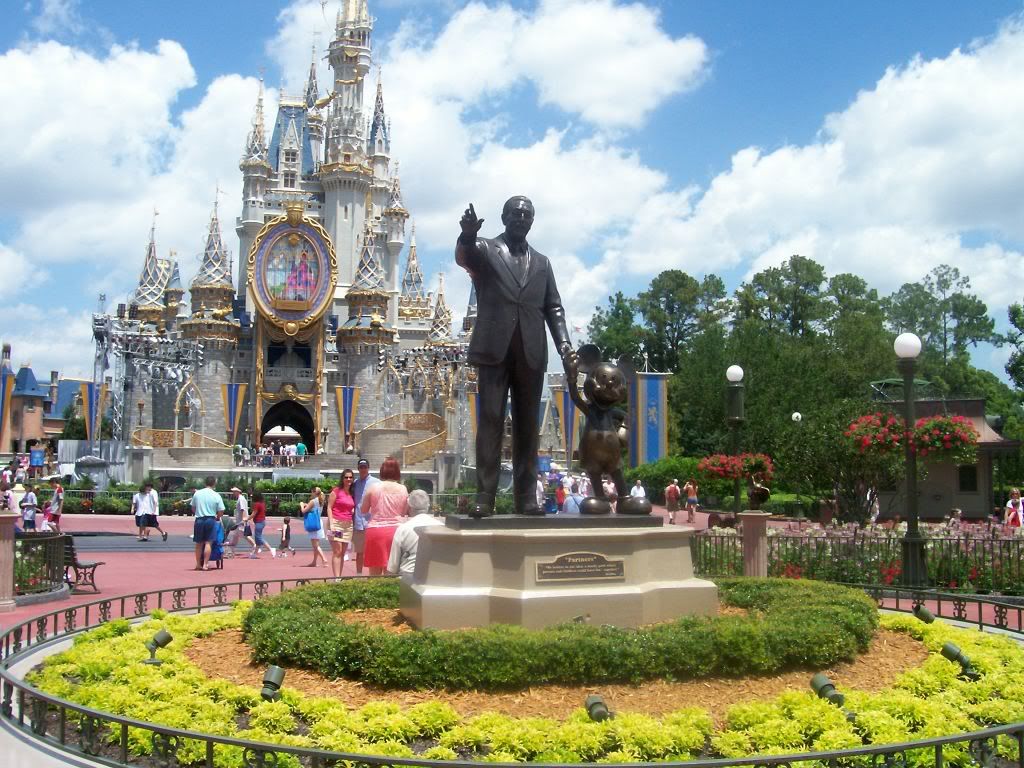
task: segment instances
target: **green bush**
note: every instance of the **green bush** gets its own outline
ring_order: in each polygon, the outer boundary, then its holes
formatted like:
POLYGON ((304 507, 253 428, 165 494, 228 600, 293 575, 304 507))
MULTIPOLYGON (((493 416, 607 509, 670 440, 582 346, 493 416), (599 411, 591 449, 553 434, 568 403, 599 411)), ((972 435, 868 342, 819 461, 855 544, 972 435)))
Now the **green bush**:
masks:
POLYGON ((310 667, 331 678, 344 677, 387 688, 470 690, 520 689, 545 683, 576 684, 694 678, 708 675, 771 672, 802 664, 826 665, 853 657, 868 646, 878 621, 874 604, 860 592, 833 585, 787 580, 724 580, 718 585, 722 603, 750 609, 749 617, 686 618, 648 628, 632 629, 571 623, 536 631, 508 625, 458 631, 422 631, 398 635, 359 623, 346 623, 336 614, 347 609, 398 607, 398 581, 378 579, 309 586, 257 602, 242 624, 255 662, 310 667))
MULTIPOLYGON (((639 478, 646 491, 647 495, 653 502, 661 504, 665 503, 664 490, 674 479, 678 479, 681 489, 690 477, 700 479, 697 470, 698 458, 671 455, 651 463, 628 469, 624 473, 628 484, 633 485, 639 478)), ((709 494, 720 495, 720 491, 705 483, 699 483, 701 497, 709 494)), ((728 490, 732 488, 730 482, 728 490)))

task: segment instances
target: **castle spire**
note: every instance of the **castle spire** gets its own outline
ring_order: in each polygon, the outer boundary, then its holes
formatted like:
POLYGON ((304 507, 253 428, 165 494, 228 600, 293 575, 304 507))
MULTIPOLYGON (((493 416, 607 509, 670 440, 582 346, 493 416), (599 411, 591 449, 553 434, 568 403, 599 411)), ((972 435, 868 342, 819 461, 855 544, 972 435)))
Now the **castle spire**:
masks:
POLYGON ((364 241, 352 286, 352 289, 368 291, 383 291, 383 272, 374 252, 376 237, 368 220, 363 236, 364 241))
POLYGON ((263 108, 263 91, 264 85, 262 75, 259 82, 259 91, 252 121, 252 128, 247 138, 244 160, 267 161, 267 152, 263 108))
POLYGON ((164 299, 164 294, 171 272, 171 265, 169 261, 159 259, 157 255, 157 249, 155 241, 155 223, 158 212, 154 211, 150 234, 138 287, 133 298, 134 302, 142 310, 139 315, 142 320, 154 321, 163 313, 164 299))
POLYGON ((475 283, 472 283, 466 314, 463 321, 463 332, 471 332, 474 328, 477 317, 477 299, 475 283))
POLYGON ((444 341, 450 339, 452 330, 452 315, 451 311, 447 306, 444 293, 444 273, 439 274, 439 284, 433 320, 431 328, 428 334, 428 339, 433 342, 444 341))
POLYGON ((305 101, 307 108, 311 109, 315 106, 318 99, 318 87, 316 71, 316 46, 314 42, 312 49, 312 59, 309 76, 305 93, 305 101))
POLYGON ((415 236, 415 224, 413 225, 406 270, 402 280, 401 299, 406 301, 413 300, 421 300, 425 297, 424 288, 424 281, 418 260, 415 236))
POLYGON ((374 111, 369 136, 369 155, 378 155, 390 153, 390 141, 389 124, 386 118, 384 107, 382 85, 380 70, 378 70, 378 75, 374 111))
POLYGON ((191 287, 225 285, 231 287, 230 257, 223 242, 218 213, 218 202, 215 200, 209 226, 201 266, 191 283, 191 287))

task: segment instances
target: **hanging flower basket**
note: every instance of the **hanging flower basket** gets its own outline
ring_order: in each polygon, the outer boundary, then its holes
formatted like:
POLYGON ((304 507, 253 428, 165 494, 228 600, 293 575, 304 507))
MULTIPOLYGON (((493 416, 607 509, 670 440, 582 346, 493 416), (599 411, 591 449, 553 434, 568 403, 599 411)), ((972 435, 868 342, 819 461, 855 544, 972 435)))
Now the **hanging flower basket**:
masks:
POLYGON ((962 416, 934 416, 917 419, 912 435, 913 447, 920 457, 937 461, 950 461, 958 465, 975 464, 977 456, 977 446, 980 435, 969 418, 962 416))
POLYGON ((904 421, 890 413, 874 412, 860 417, 852 422, 844 433, 845 437, 850 440, 855 448, 861 453, 869 452, 879 454, 902 449, 904 434, 904 421))

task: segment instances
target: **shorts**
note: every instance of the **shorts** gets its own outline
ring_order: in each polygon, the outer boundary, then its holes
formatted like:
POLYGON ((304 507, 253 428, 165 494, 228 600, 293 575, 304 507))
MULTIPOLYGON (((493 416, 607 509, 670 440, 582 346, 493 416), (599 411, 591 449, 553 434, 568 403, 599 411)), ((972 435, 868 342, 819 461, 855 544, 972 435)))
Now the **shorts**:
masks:
POLYGON ((208 542, 213 543, 216 539, 216 530, 219 523, 214 516, 195 517, 193 539, 195 543, 199 544, 208 542))
POLYGON ((326 538, 326 537, 322 528, 318 528, 317 530, 313 531, 307 531, 308 536, 312 540, 322 540, 326 538))
POLYGON ((678 499, 671 499, 667 501, 667 511, 671 512, 678 511, 679 507, 678 499))
POLYGON ((254 539, 257 546, 261 546, 265 545, 263 534, 264 529, 266 525, 266 521, 254 523, 254 539))
POLYGON ((150 514, 135 515, 137 527, 158 527, 157 516, 150 514))
POLYGON ((330 519, 330 533, 333 540, 342 542, 347 544, 351 544, 353 540, 353 524, 352 520, 338 520, 332 517, 330 519))
POLYGON ((698 503, 698 498, 696 497, 691 497, 687 499, 687 504, 692 505, 697 505, 698 503))
POLYGON ((352 550, 358 554, 362 554, 365 550, 366 530, 357 530, 353 529, 352 538, 352 550))
POLYGON ((32 519, 23 519, 23 530, 36 530, 35 519, 32 519))

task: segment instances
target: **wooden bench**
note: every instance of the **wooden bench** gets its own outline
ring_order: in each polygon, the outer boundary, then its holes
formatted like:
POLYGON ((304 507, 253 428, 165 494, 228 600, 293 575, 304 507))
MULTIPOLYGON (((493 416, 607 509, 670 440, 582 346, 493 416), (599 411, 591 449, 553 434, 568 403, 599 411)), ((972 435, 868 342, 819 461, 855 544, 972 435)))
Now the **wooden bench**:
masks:
POLYGON ((72 535, 66 535, 64 549, 65 558, 64 565, 65 570, 64 579, 70 585, 73 591, 86 587, 91 587, 96 593, 100 592, 95 582, 95 572, 98 567, 105 564, 103 561, 87 561, 79 560, 75 548, 72 535), (75 578, 70 578, 72 573, 75 578))

